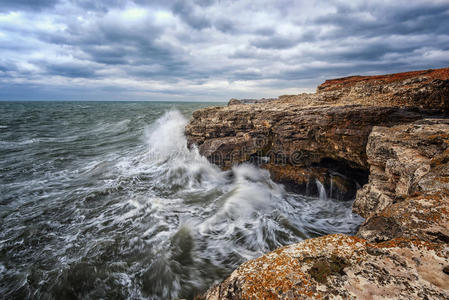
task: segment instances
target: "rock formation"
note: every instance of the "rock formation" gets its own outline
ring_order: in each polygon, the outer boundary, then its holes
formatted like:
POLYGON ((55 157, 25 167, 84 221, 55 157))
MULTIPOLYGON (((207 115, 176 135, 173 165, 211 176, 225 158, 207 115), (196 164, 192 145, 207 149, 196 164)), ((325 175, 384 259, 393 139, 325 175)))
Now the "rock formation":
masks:
POLYGON ((375 127, 370 135, 367 149, 371 172, 369 182, 358 193, 354 206, 355 210, 367 218, 355 237, 340 235, 331 235, 309 240, 276 250, 242 265, 223 282, 208 291, 206 299, 318 299, 327 297, 345 299, 449 299, 449 119, 424 119, 410 124, 387 127, 375 127))
POLYGON ((315 105, 332 104, 341 105, 357 103, 363 105, 386 106, 403 106, 438 109, 447 111, 449 107, 449 68, 442 69, 418 71, 376 76, 354 76, 329 80, 317 87, 317 93, 310 95, 299 95, 282 98, 285 101, 300 100, 304 98, 306 102, 315 105))
POLYGON ((311 239, 275 250, 261 257, 244 263, 220 284, 213 287, 206 293, 205 298, 209 300, 234 299, 380 299, 449 299, 447 267, 449 250, 445 245, 404 239, 396 239, 381 243, 370 243, 360 238, 341 235, 329 235, 323 237, 311 239))
POLYGON ((186 129, 189 146, 197 145, 200 152, 213 162, 225 168, 244 161, 252 161, 269 170, 274 179, 286 183, 302 192, 316 179, 337 190, 343 199, 356 197, 353 210, 366 218, 356 236, 332 235, 309 240, 279 249, 244 264, 231 274, 225 281, 209 290, 206 299, 299 299, 322 298, 359 299, 449 299, 449 68, 378 76, 357 76, 327 81, 318 87, 317 93, 281 97, 276 101, 246 105, 233 104, 226 107, 214 107, 196 111, 186 129))
POLYGON ((227 107, 210 107, 194 112, 192 121, 187 125, 186 130, 189 146, 197 145, 200 152, 212 162, 229 169, 233 164, 251 160, 262 163, 262 167, 267 168, 274 179, 287 184, 302 192, 307 191, 314 194, 314 184, 309 184, 317 179, 324 183, 327 190, 334 188, 333 194, 339 193, 342 198, 353 198, 357 187, 366 182, 368 166, 365 148, 372 126, 391 126, 414 121, 438 113, 445 113, 449 107, 449 68, 443 69, 404 73, 384 76, 364 77, 359 76, 327 81, 319 86, 316 94, 303 94, 295 96, 281 96, 279 100, 249 105, 240 105, 232 99, 227 107))
POLYGON ((232 105, 245 104, 252 104, 261 103, 265 103, 278 99, 272 98, 253 99, 239 99, 231 98, 228 102, 228 106, 232 105))
POLYGON ((382 127, 375 127, 369 137, 367 148, 368 161, 370 165, 369 183, 359 190, 354 205, 354 211, 367 219, 359 231, 359 235, 369 240, 376 241, 385 240, 397 237, 418 237, 422 240, 449 242, 449 119, 424 119, 410 124, 394 126, 390 128, 382 127))

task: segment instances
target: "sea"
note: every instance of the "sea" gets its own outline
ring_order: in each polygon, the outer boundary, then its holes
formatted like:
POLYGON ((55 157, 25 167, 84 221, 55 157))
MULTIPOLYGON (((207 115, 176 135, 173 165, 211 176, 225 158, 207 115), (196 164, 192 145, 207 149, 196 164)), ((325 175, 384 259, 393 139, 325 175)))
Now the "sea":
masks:
POLYGON ((225 278, 242 263, 282 246, 330 233, 354 233, 363 219, 351 212, 352 201, 341 201, 327 197, 325 192, 318 198, 291 193, 283 186, 274 182, 267 171, 250 164, 235 165, 231 170, 223 171, 199 154, 197 148, 187 149, 184 129, 194 110, 223 103, 148 102, 0 102, 0 299, 193 299, 212 286, 225 278))

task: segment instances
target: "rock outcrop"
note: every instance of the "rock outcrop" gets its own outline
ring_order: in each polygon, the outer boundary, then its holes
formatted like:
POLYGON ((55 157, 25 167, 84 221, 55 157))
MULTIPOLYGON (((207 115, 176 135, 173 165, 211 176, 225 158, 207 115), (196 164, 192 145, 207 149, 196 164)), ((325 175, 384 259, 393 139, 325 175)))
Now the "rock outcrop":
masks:
POLYGON ((317 93, 280 97, 275 101, 250 105, 233 104, 226 107, 212 107, 195 112, 186 129, 189 146, 198 145, 200 153, 223 168, 245 161, 252 161, 269 170, 275 180, 289 183, 303 193, 316 178, 328 188, 334 187, 343 198, 354 198, 357 190, 354 211, 366 218, 355 236, 331 235, 308 240, 276 250, 242 265, 220 284, 213 287, 204 295, 208 299, 385 299, 449 299, 449 68, 380 76, 357 76, 327 81, 318 87, 317 93))
POLYGON ((339 193, 345 198, 354 198, 356 188, 366 182, 366 172, 360 171, 368 168, 365 149, 369 134, 373 126, 392 126, 398 124, 411 122, 422 118, 431 112, 423 110, 391 107, 375 107, 355 105, 307 107, 282 103, 275 105, 268 104, 245 106, 236 105, 220 108, 208 108, 194 112, 192 121, 186 127, 189 145, 197 145, 201 154, 205 156, 212 162, 224 168, 229 168, 234 164, 252 160, 258 161, 271 172, 272 177, 278 181, 290 184, 303 193, 308 187, 313 189, 315 179, 321 180, 329 190, 331 181, 338 184, 332 185, 336 190, 334 194, 339 193), (351 178, 358 180, 347 180, 351 178))
POLYGON ((341 235, 328 235, 281 248, 243 264, 222 283, 213 287, 206 293, 205 298, 209 300, 253 299, 396 299, 449 299, 448 271, 449 257, 449 249, 447 245, 403 239, 396 239, 381 243, 370 243, 360 238, 341 235))
POLYGON ((222 283, 210 289, 207 294, 207 299, 320 299, 328 297, 342 299, 449 299, 449 119, 423 119, 410 124, 387 127, 375 127, 370 135, 367 150, 371 172, 369 182, 358 192, 354 207, 356 211, 367 218, 355 237, 340 235, 331 235, 306 241, 279 249, 244 264, 235 271, 222 283))
POLYGON ((319 86, 316 94, 304 94, 292 96, 280 97, 284 101, 301 101, 310 105, 326 105, 330 104, 341 105, 358 103, 363 105, 386 106, 406 106, 444 110, 449 110, 449 68, 418 71, 376 76, 354 76, 329 80, 319 86))
POLYGON ((201 154, 205 156, 212 162, 224 168, 230 168, 233 164, 253 160, 269 170, 273 178, 289 185, 302 192, 307 191, 314 194, 314 179, 320 180, 330 192, 331 187, 344 198, 353 198, 357 187, 366 182, 368 166, 365 148, 368 138, 373 126, 391 126, 411 122, 431 115, 447 113, 449 102, 449 68, 443 69, 404 73, 383 76, 363 77, 359 76, 327 81, 319 87, 317 94, 303 94, 295 96, 281 96, 278 100, 250 105, 238 105, 239 101, 234 99, 227 107, 210 107, 194 112, 192 121, 185 127, 189 146, 197 145, 201 154))
POLYGON ((418 237, 422 240, 438 240, 449 242, 449 119, 424 119, 410 124, 394 126, 390 128, 380 127, 375 127, 369 137, 367 149, 368 162, 370 166, 369 183, 359 190, 354 205, 354 211, 367 219, 365 223, 359 230, 359 235, 369 240, 384 240, 396 237, 418 237))
POLYGON ((252 99, 239 99, 231 98, 228 102, 228 106, 232 105, 245 104, 249 104, 266 103, 271 101, 278 100, 274 98, 270 98, 252 99))

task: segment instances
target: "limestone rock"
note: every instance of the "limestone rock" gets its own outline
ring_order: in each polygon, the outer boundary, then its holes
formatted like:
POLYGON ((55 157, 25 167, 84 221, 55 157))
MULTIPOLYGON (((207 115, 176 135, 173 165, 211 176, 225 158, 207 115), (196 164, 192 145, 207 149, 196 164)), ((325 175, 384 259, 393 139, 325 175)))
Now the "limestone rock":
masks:
POLYGON ((449 119, 421 119, 413 123, 389 127, 375 127, 370 135, 367 148, 368 162, 371 166, 370 182, 359 192, 353 209, 369 219, 360 227, 357 237, 338 235, 329 235, 281 248, 242 265, 223 282, 209 290, 206 295, 206 299, 320 299, 328 297, 334 299, 449 299, 449 128, 449 119))
MULTIPOLYGON (((212 162, 226 169, 235 164, 246 161, 255 161, 268 169, 274 178, 304 191, 313 186, 315 179, 321 180, 329 191, 333 182, 337 182, 336 188, 343 198, 354 197, 357 186, 366 182, 369 165, 365 149, 370 132, 374 126, 391 126, 412 122, 430 115, 447 113, 449 106, 449 68, 444 69, 420 71, 378 76, 356 76, 327 81, 319 86, 316 94, 285 95, 276 99, 251 100, 252 105, 240 105, 244 100, 231 99, 227 107, 210 107, 194 112, 192 121, 185 127, 189 146, 197 145, 201 154, 205 156, 212 162)), ((377 171, 373 166, 370 171, 373 176, 377 171)), ((374 187, 371 192, 376 193, 374 187)))
POLYGON ((197 111, 193 114, 193 118, 186 128, 186 133, 189 146, 197 145, 201 154, 205 156, 212 162, 226 169, 241 162, 259 159, 263 166, 269 169, 273 177, 279 181, 295 183, 299 186, 306 186, 315 179, 320 179, 329 190, 331 181, 343 183, 344 188, 339 191, 349 197, 354 197, 357 184, 364 185, 366 176, 361 170, 368 169, 365 147, 372 127, 377 125, 388 126, 415 121, 424 117, 430 112, 414 109, 387 107, 378 107, 354 105, 338 106, 305 107, 282 103, 275 104, 235 105, 224 107, 213 107, 197 111), (298 177, 299 172, 290 172, 291 168, 302 169, 304 176, 298 177), (315 176, 320 169, 327 170, 319 177, 315 176), (348 181, 347 178, 353 178, 360 181, 348 181))
POLYGON ((272 101, 277 100, 277 98, 270 98, 252 99, 237 99, 233 98, 229 100, 228 105, 228 106, 232 105, 249 104, 266 103, 272 101))
POLYGON ((234 98, 231 98, 228 103, 228 106, 233 105, 238 105, 243 103, 239 100, 234 98))
POLYGON ((317 96, 327 102, 352 103, 357 103, 366 105, 387 106, 407 106, 438 109, 445 110, 449 110, 449 68, 442 69, 417 71, 386 75, 372 76, 354 76, 338 79, 328 80, 317 88, 317 96))
POLYGON ((369 137, 366 151, 370 168, 369 184, 365 185, 358 193, 353 209, 362 216, 366 218, 394 203, 413 195, 422 193, 429 194, 444 191, 449 191, 449 119, 424 119, 410 124, 400 125, 389 128, 385 127, 375 127, 369 137))
POLYGON ((201 154, 224 169, 244 161, 252 161, 269 170, 274 180, 291 182, 307 191, 313 178, 333 187, 350 199, 361 182, 369 182, 357 194, 353 210, 366 218, 356 236, 328 235, 281 248, 243 264, 221 283, 209 289, 204 298, 210 299, 449 299, 449 119, 447 115, 449 107, 449 68, 378 76, 357 76, 327 81, 319 87, 316 94, 288 95, 266 103, 207 108, 195 112, 186 130, 189 146, 197 145, 201 154))
POLYGON ((359 238, 337 234, 312 239, 278 249, 263 256, 245 263, 232 273, 224 282, 211 288, 205 295, 207 300, 248 299, 387 299, 449 299, 449 275, 444 272, 449 263, 449 249, 448 245, 402 239, 397 239, 382 243, 371 243, 359 238))
POLYGON ((367 147, 367 154, 370 165, 369 183, 357 192, 357 197, 354 203, 354 211, 368 219, 359 231, 359 235, 370 240, 385 240, 400 236, 415 237, 425 240, 437 240, 449 242, 449 119, 424 119, 410 124, 394 126, 390 128, 382 127, 375 127, 370 135, 367 147))
POLYGON ((384 241, 399 237, 416 239, 438 243, 444 243, 449 244, 449 195, 442 191, 432 194, 426 194, 410 197, 400 202, 392 204, 381 211, 374 214, 369 218, 365 222, 359 229, 357 235, 371 241, 384 241))

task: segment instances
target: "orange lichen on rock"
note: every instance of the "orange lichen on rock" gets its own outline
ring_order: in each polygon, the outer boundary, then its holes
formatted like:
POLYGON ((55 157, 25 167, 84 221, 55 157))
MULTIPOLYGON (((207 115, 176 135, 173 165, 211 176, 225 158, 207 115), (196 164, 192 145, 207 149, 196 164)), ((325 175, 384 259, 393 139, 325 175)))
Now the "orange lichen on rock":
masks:
POLYGON ((201 154, 224 168, 230 168, 233 164, 259 158, 277 181, 291 181, 298 185, 315 184, 315 178, 344 192, 350 180, 366 177, 369 168, 369 181, 358 193, 352 209, 366 219, 355 237, 338 234, 312 239, 281 248, 243 264, 221 283, 211 288, 204 296, 208 299, 404 299, 449 299, 449 118, 449 68, 375 76, 356 76, 327 81, 319 87, 317 93, 284 96, 276 100, 248 105, 238 103, 225 107, 208 108, 195 112, 186 130, 189 146, 196 144, 201 154), (351 170, 337 178, 330 177, 342 170, 351 170), (337 172, 331 172, 334 167, 339 168, 337 172))
POLYGON ((425 119, 409 124, 390 127, 375 127, 370 136, 367 146, 367 154, 371 167, 370 182, 358 191, 354 206, 354 210, 367 219, 359 230, 358 235, 370 241, 380 241, 400 237, 414 238, 427 241, 438 242, 449 242, 449 180, 445 180, 449 175, 449 146, 447 142, 449 127, 449 119, 441 118, 437 119, 425 119))
POLYGON ((371 82, 376 81, 376 85, 379 82, 385 83, 389 83, 397 81, 401 81, 412 78, 420 77, 424 77, 430 80, 436 79, 445 80, 449 79, 449 68, 442 68, 440 69, 434 69, 415 71, 398 73, 382 75, 366 76, 352 76, 346 77, 327 80, 322 84, 318 86, 318 90, 332 90, 339 89, 343 86, 350 86, 356 83, 363 82, 367 83, 371 82))
POLYGON ((449 287, 446 283, 446 275, 442 270, 449 262, 448 255, 449 249, 447 245, 400 238, 377 244, 368 242, 356 237, 336 234, 308 240, 289 246, 284 247, 243 264, 222 283, 210 289, 206 295, 207 299, 315 299, 334 298, 347 299, 384 298, 407 299, 419 299, 424 295, 432 299, 449 297, 449 287))

